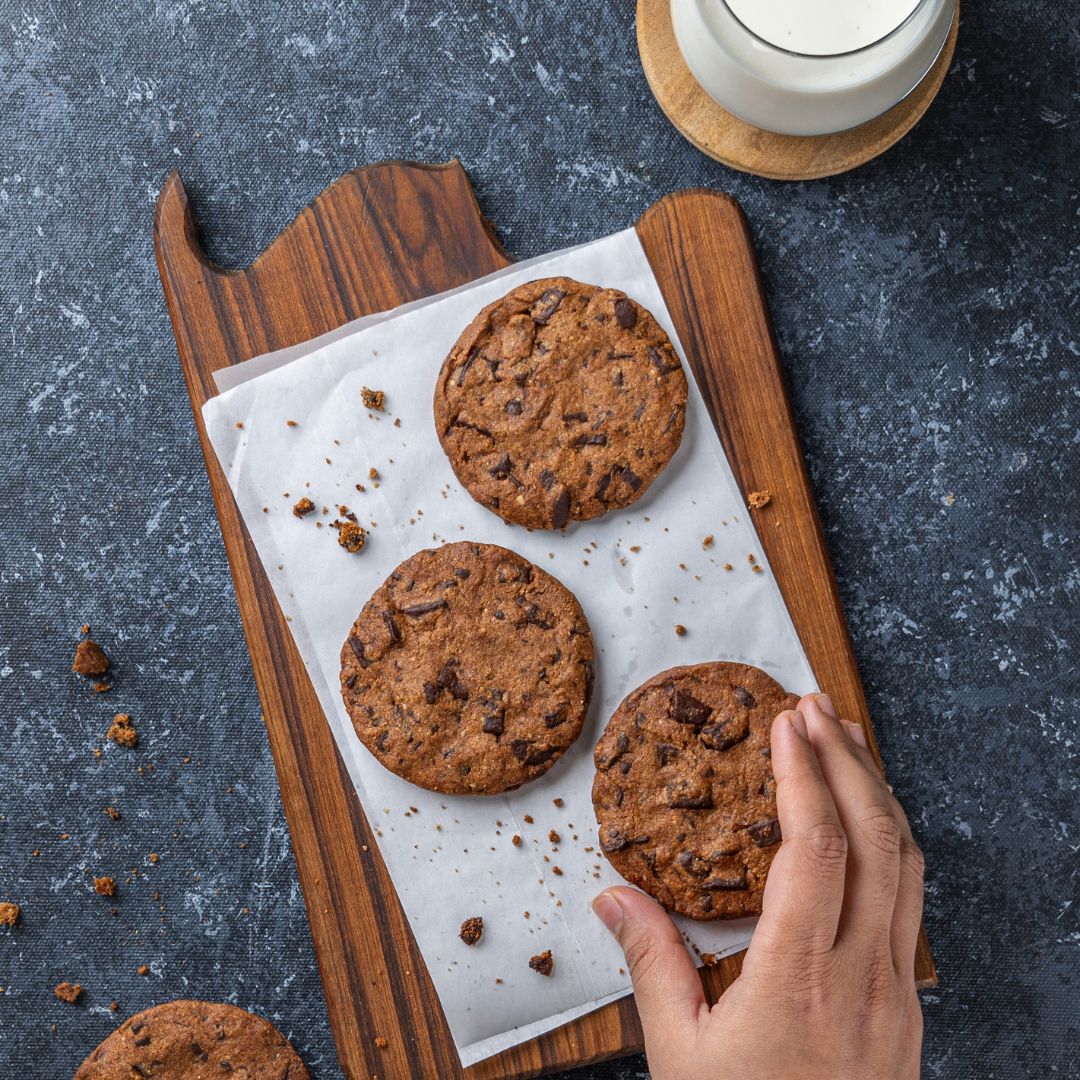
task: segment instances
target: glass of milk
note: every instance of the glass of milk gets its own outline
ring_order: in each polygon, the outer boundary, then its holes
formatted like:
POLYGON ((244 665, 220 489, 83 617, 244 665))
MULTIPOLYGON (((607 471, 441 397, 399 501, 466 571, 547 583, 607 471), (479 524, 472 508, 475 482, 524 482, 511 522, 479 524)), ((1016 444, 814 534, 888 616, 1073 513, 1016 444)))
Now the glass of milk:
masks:
POLYGON ((955 14, 956 0, 671 0, 672 20, 678 45, 690 70, 706 92, 727 110, 756 127, 789 135, 820 135, 849 129, 877 117, 906 97, 923 80, 944 47, 955 14))

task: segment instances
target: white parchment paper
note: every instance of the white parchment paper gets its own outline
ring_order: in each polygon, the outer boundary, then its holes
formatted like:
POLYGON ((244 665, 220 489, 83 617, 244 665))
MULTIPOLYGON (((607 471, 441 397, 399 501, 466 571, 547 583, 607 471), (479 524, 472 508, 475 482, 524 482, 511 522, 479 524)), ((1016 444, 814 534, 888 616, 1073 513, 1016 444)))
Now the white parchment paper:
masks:
MULTIPOLYGON (((631 508, 552 534, 508 526, 461 490, 435 436, 431 403, 437 372, 458 335, 478 309, 525 280, 559 274, 624 290, 648 308, 680 347, 668 312, 635 231, 627 230, 597 242, 515 266, 448 294, 360 321, 349 332, 255 362, 203 410, 207 430, 298 645, 430 972, 464 1066, 547 1031, 631 991, 621 952, 591 911, 590 901, 604 886, 621 881, 598 850, 591 800, 592 750, 606 720, 628 691, 665 667, 716 659, 743 661, 762 667, 795 693, 811 691, 815 682, 693 378, 684 437, 676 457, 642 500, 631 508), (363 603, 402 559, 422 548, 462 539, 502 544, 551 572, 577 595, 589 619, 597 646, 596 683, 590 718, 577 745, 544 777, 509 795, 485 798, 436 796, 387 772, 358 742, 339 696, 339 649, 363 603), (352 556, 339 547, 329 523, 344 503, 371 532, 364 552, 352 556), (480 944, 470 949, 457 938, 462 919, 483 915, 486 930, 480 944), (528 969, 528 957, 547 949, 554 953, 554 975, 547 979, 528 969), (361 406, 362 385, 386 392, 386 413, 370 413, 361 406), (299 521, 290 508, 306 494, 321 512, 299 521), (765 572, 751 572, 750 553, 765 572)), ((698 951, 724 955, 747 946, 754 922, 702 923, 679 920, 685 936, 698 951)))

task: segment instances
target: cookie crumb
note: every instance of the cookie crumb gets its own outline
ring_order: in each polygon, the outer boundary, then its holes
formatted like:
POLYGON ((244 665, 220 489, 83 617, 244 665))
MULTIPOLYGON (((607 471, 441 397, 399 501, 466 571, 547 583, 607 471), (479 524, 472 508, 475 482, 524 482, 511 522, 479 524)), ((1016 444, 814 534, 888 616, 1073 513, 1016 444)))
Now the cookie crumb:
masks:
POLYGON ((380 1036, 375 1038, 375 1046, 381 1049, 385 1049, 388 1045, 388 1040, 380 1036))
POLYGON ((96 894, 102 896, 111 897, 115 896, 117 886, 115 881, 111 876, 94 877, 94 889, 96 894))
POLYGON ((361 390, 361 395, 364 407, 370 409, 377 411, 383 411, 385 393, 380 390, 373 390, 363 386, 361 390))
POLYGON ((84 635, 89 634, 91 629, 89 624, 84 624, 80 627, 79 632, 84 635))
POLYGON ((752 565, 756 563, 756 556, 752 553, 747 553, 747 559, 748 563, 752 565))
POLYGON ((762 573, 764 571, 760 565, 754 565, 752 568, 752 572, 758 574, 762 573))
POLYGON ((114 1000, 110 1003, 109 1007, 110 1011, 114 1012, 118 1012, 120 1007, 119 1002, 114 1000))
POLYGON ((629 549, 632 553, 640 553, 641 549, 640 545, 631 545, 629 549))
POLYGON ((77 645, 72 667, 74 673, 86 676, 101 676, 106 674, 110 667, 110 661, 102 648, 96 642, 86 638, 77 645))
POLYGON ((552 867, 552 873, 557 876, 562 876, 563 872, 557 864, 552 867))
POLYGON ((733 565, 728 562, 723 564, 723 569, 726 571, 733 571, 733 565))
POLYGON ((564 806, 564 801, 561 797, 557 797, 552 800, 555 807, 560 808, 564 806))
POLYGON ((110 691, 112 688, 110 684, 103 682, 95 682, 92 688, 95 693, 104 693, 110 691))
POLYGON ((558 844, 561 838, 559 834, 555 829, 549 830, 548 839, 550 843, 554 844, 558 844))
POLYGON ((514 834, 511 839, 512 844, 516 847, 521 845, 522 839, 520 834, 514 834))
POLYGON ((681 624, 675 624, 674 631, 677 636, 686 636, 687 630, 685 626, 681 624))
POLYGON ((79 984, 75 984, 65 981, 57 985, 54 989, 54 993, 57 998, 62 1001, 69 1004, 74 1004, 80 999, 83 994, 83 987, 79 984))
POLYGON ((771 500, 771 494, 769 490, 752 491, 748 497, 748 506, 752 509, 759 509, 768 505, 771 500))
POLYGON ((532 816, 526 813, 523 818, 524 822, 528 824, 533 824, 534 820, 532 816))
POLYGON ((702 545, 703 549, 710 549, 714 544, 714 536, 710 534, 703 538, 702 545))
POLYGON ((104 811, 107 816, 114 821, 120 821, 122 816, 120 811, 116 808, 112 806, 107 806, 104 811))
POLYGON ((0 925, 14 927, 19 921, 21 914, 21 908, 19 904, 11 902, 0 902, 0 925))
POLYGON ((138 743, 138 735, 129 714, 119 713, 115 715, 114 720, 107 733, 107 738, 122 746, 133 749, 138 743))
POLYGON ((136 968, 136 974, 143 976, 148 976, 150 968, 146 964, 142 964, 136 968))
POLYGON ((310 514, 315 511, 316 507, 313 501, 307 497, 302 497, 293 505, 292 512, 295 517, 301 518, 310 514))
POLYGON ((365 530, 357 523, 350 521, 333 523, 339 528, 338 539, 338 544, 350 553, 357 553, 364 548, 366 540, 365 530))
POLYGON ((719 957, 713 953, 702 953, 701 958, 703 965, 707 967, 711 967, 716 966, 719 962, 719 957))
POLYGON ((289 418, 286 422, 287 426, 291 428, 294 428, 298 426, 298 422, 289 418))
POLYGON ((378 470, 374 467, 369 468, 368 478, 371 480, 377 480, 379 476, 378 470))
POLYGON ((474 916, 465 919, 462 923, 460 928, 459 935, 461 939, 466 945, 473 946, 479 942, 483 934, 484 926, 482 917, 474 916))
POLYGON ((551 950, 545 950, 544 952, 531 957, 529 961, 529 967, 538 973, 545 976, 551 976, 553 971, 553 959, 551 950))

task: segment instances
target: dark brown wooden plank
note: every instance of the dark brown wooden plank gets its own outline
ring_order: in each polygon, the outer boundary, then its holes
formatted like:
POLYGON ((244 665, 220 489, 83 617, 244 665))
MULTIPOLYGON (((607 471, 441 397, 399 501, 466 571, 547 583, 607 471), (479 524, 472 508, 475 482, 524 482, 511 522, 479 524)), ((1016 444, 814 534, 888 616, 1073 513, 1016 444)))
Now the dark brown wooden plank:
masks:
MULTIPOLYGON (((211 373, 257 354, 308 339, 354 318, 461 284, 510 263, 480 213, 466 176, 457 163, 435 167, 389 163, 350 172, 321 194, 246 271, 225 271, 205 258, 183 184, 175 173, 162 189, 154 226, 158 263, 235 584, 342 1067, 347 1076, 395 1078, 462 1075, 437 999, 295 646, 203 429, 200 406, 216 392, 211 373), (373 1041, 380 1035, 390 1043, 383 1051, 373 1041)), ((743 488, 771 486, 777 501, 758 521, 767 551, 820 680, 852 716, 868 719, 821 533, 790 417, 745 224, 735 204, 711 192, 689 192, 667 197, 646 214, 637 227, 743 488)), ((467 1070, 479 1080, 533 1076, 640 1049, 642 1033, 630 998, 467 1070)), ((706 976, 712 994, 737 977, 742 958, 732 956, 706 976)), ((922 978, 933 978, 928 952, 922 978)))

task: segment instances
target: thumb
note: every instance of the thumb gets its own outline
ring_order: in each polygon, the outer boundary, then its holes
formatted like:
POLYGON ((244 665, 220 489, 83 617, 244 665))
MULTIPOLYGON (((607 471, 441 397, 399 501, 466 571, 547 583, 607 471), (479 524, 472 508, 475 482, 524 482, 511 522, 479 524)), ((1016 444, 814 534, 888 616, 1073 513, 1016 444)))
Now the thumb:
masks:
POLYGON ((681 935, 668 915, 657 903, 642 893, 626 887, 613 887, 599 894, 593 902, 593 910, 615 937, 625 954, 647 1046, 653 1049, 695 1024, 700 1011, 706 1007, 702 984, 681 935))

